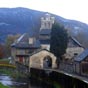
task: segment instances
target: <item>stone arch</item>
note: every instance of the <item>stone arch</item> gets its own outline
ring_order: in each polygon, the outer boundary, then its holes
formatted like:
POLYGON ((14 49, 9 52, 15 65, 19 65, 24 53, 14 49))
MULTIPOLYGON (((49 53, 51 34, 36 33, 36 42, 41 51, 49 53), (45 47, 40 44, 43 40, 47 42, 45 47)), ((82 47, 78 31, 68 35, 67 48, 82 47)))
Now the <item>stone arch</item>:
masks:
POLYGON ((44 57, 43 62, 43 68, 52 68, 52 58, 48 55, 44 57))

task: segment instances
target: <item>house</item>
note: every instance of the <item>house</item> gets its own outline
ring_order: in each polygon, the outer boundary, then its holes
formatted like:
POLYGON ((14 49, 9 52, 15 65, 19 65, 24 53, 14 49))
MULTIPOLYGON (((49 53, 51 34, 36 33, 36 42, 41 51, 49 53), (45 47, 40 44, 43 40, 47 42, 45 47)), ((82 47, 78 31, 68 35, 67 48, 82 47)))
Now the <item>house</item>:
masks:
POLYGON ((74 58, 74 57, 78 55, 84 51, 84 46, 83 48, 82 44, 79 43, 74 37, 70 36, 69 39, 67 46, 66 53, 64 56, 65 56, 65 59, 70 60, 74 58))
POLYGON ((29 57, 29 67, 32 68, 56 68, 56 57, 53 55, 55 54, 53 54, 49 51, 45 49, 41 49, 41 50, 36 51, 31 55, 29 57))
POLYGON ((50 46, 50 38, 51 34, 50 36, 52 25, 54 22, 54 17, 50 16, 50 14, 45 14, 45 16, 41 18, 41 24, 39 34, 39 39, 38 39, 34 36, 32 36, 27 33, 24 34, 15 41, 11 46, 11 54, 13 61, 14 65, 16 61, 17 62, 21 63, 25 65, 28 65, 29 61, 28 62, 29 58, 28 60, 29 56, 29 54, 31 54, 37 50, 40 49, 45 49, 49 50, 50 46))
POLYGON ((88 74, 88 49, 85 49, 81 54, 74 58, 74 71, 79 74, 82 75, 88 74))
POLYGON ((68 44, 67 45, 66 53, 63 55, 63 61, 60 62, 60 64, 59 64, 59 69, 63 70, 70 73, 73 73, 73 72, 80 73, 76 71, 79 71, 80 65, 78 66, 78 64, 76 63, 75 58, 80 55, 80 54, 84 52, 84 47, 74 38, 75 37, 69 36, 68 44), (76 64, 76 65, 75 64, 76 64), (77 65, 77 66, 76 65, 77 65))
POLYGON ((11 49, 12 57, 14 62, 18 62, 24 64, 24 65, 28 65, 28 59, 29 61, 28 57, 29 59, 29 54, 33 53, 34 51, 41 48, 40 43, 40 41, 34 37, 29 35, 29 34, 26 33, 24 34, 19 38, 11 45, 11 49))

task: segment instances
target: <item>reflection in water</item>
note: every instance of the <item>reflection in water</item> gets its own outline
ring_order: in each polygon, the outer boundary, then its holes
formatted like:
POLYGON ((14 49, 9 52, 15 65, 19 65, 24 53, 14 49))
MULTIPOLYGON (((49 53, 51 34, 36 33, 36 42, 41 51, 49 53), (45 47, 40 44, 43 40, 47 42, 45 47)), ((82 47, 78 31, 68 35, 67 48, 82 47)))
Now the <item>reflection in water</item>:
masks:
POLYGON ((23 83, 25 82, 16 82, 15 80, 8 76, 4 75, 0 75, 0 83, 2 83, 4 85, 11 86, 11 88, 14 88, 12 87, 17 88, 54 88, 52 84, 44 83, 46 82, 33 80, 32 79, 27 82, 23 83))
POLYGON ((10 77, 5 75, 1 75, 0 78, 0 83, 2 83, 4 85, 12 85, 12 82, 10 77))
POLYGON ((1 83, 6 86, 15 86, 26 85, 28 83, 18 82, 17 82, 9 76, 5 75, 0 75, 0 83, 1 83))

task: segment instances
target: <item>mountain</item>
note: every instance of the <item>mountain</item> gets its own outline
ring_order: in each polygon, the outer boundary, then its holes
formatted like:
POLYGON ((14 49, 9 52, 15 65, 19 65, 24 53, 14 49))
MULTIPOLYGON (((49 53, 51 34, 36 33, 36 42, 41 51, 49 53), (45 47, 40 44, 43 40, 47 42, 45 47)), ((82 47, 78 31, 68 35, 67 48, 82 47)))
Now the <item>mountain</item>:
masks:
MULTIPOLYGON (((42 12, 29 9, 25 8, 17 7, 19 8, 0 8, 0 43, 4 43, 6 39, 6 37, 10 34, 14 34, 12 35, 18 34, 22 34, 26 32, 30 34, 31 35, 35 35, 37 37, 39 32, 40 24, 40 18, 47 12, 42 12)), ((63 24, 70 34, 71 35, 75 37, 79 40, 81 40, 78 37, 78 36, 81 32, 81 36, 82 35, 84 40, 82 41, 79 41, 83 44, 84 41, 88 42, 86 41, 88 41, 87 37, 88 35, 87 36, 88 32, 88 25, 84 23, 78 21, 66 19, 61 17, 54 14, 52 14, 59 23, 63 24)), ((88 46, 85 46, 85 43, 84 46, 86 47, 88 46)))

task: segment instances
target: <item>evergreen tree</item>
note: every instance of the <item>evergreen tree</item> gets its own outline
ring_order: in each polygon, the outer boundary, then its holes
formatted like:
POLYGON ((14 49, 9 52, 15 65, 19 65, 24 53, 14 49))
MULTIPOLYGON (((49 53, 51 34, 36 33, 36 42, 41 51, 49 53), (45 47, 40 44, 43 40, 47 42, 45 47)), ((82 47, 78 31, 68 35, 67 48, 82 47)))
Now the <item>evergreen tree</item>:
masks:
POLYGON ((61 57, 66 51, 68 39, 67 31, 65 30, 64 26, 63 26, 58 23, 54 23, 52 27, 51 36, 50 46, 50 50, 53 54, 54 52, 54 54, 57 58, 61 58, 61 57))

